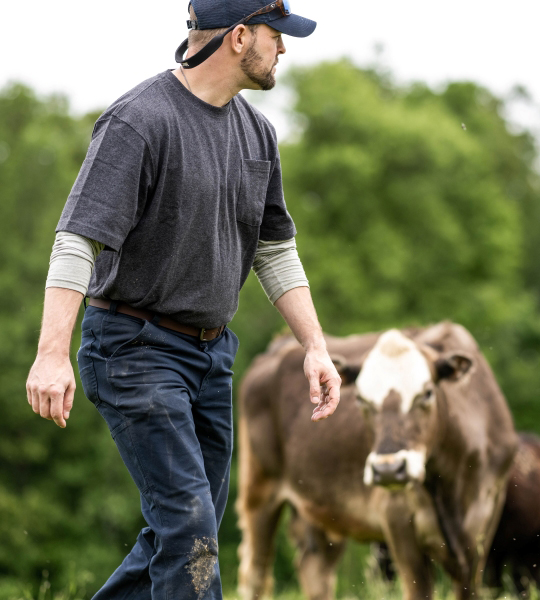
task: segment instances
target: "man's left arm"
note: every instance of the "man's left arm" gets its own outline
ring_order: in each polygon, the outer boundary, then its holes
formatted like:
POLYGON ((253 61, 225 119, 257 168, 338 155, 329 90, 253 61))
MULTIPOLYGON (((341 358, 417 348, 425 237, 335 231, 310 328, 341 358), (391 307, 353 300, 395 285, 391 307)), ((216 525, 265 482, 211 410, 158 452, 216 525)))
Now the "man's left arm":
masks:
POLYGON ((331 415, 336 409, 340 399, 340 388, 341 380, 327 351, 326 345, 311 297, 309 287, 296 287, 286 292, 276 301, 275 305, 306 352, 304 371, 309 382, 311 402, 317 405, 312 414, 312 421, 318 421, 324 419, 331 415))
POLYGON ((339 402, 341 380, 326 350, 326 343, 317 317, 304 271, 296 250, 295 238, 279 242, 260 242, 253 268, 270 300, 277 308, 306 352, 304 371, 310 386, 310 397, 312 402, 317 405, 313 412, 312 421, 324 420, 334 412, 339 402))

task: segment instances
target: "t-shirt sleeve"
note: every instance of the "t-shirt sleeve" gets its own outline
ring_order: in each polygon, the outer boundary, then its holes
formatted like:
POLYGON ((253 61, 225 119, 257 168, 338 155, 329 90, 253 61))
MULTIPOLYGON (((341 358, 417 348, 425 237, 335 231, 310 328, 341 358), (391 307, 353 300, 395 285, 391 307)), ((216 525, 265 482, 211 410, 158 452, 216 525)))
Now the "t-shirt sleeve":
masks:
POLYGON ((270 176, 264 212, 260 232, 259 239, 266 241, 273 241, 290 239, 296 235, 296 229, 293 221, 287 210, 283 191, 282 176, 280 159, 276 140, 275 145, 276 156, 270 176))
POLYGON ((120 250, 126 237, 139 220, 144 209, 152 185, 153 171, 152 158, 145 140, 129 124, 114 116, 97 121, 87 154, 67 201, 55 231, 68 231, 97 241, 116 251, 120 250))

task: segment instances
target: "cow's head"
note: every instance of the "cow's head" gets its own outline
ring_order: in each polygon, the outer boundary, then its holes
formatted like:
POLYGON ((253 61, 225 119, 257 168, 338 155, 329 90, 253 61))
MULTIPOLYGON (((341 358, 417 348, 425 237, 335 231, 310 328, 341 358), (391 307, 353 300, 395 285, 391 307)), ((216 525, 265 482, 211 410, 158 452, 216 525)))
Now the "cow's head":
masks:
POLYGON ((366 356, 361 368, 337 363, 344 384, 354 384, 356 396, 363 410, 368 424, 373 429, 375 442, 367 458, 364 471, 364 484, 369 485, 401 486, 413 481, 424 482, 426 460, 430 456, 439 430, 438 421, 439 414, 438 398, 440 394, 439 382, 444 379, 457 381, 467 373, 473 364, 471 358, 457 353, 442 355, 431 348, 417 346, 415 342, 397 330, 390 330, 379 337, 378 341, 366 356))

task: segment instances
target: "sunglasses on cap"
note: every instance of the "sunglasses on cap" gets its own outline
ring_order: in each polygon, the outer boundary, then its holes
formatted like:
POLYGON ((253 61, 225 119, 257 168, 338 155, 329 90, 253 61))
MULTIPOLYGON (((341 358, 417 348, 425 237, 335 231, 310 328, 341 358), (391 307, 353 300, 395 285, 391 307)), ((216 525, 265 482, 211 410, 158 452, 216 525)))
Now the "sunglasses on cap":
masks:
POLYGON ((272 3, 262 8, 246 17, 240 21, 237 25, 242 23, 245 24, 249 20, 254 17, 270 12, 278 7, 283 15, 283 16, 287 16, 291 14, 290 5, 289 0, 277 0, 272 3))
MULTIPOLYGON (((188 48, 188 39, 184 40, 175 52, 175 59, 177 63, 180 63, 183 68, 188 69, 198 66, 218 50, 227 34, 234 30, 238 25, 247 24, 249 20, 257 16, 271 12, 276 9, 280 10, 283 16, 291 15, 290 0, 275 0, 275 1, 247 16, 228 28, 225 32, 214 37, 198 52, 186 60, 183 57, 188 48)), ((187 20, 188 29, 198 30, 198 24, 196 20, 187 20)))

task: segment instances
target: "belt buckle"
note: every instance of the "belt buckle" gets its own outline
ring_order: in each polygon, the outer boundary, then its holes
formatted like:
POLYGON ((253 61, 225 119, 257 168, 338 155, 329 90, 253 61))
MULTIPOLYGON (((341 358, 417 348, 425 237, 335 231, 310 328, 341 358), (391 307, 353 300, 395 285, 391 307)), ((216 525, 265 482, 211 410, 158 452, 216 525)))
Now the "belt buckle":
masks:
POLYGON ((207 330, 205 328, 201 328, 200 332, 200 336, 199 337, 201 341, 208 341, 210 340, 206 340, 204 336, 205 336, 207 330))

